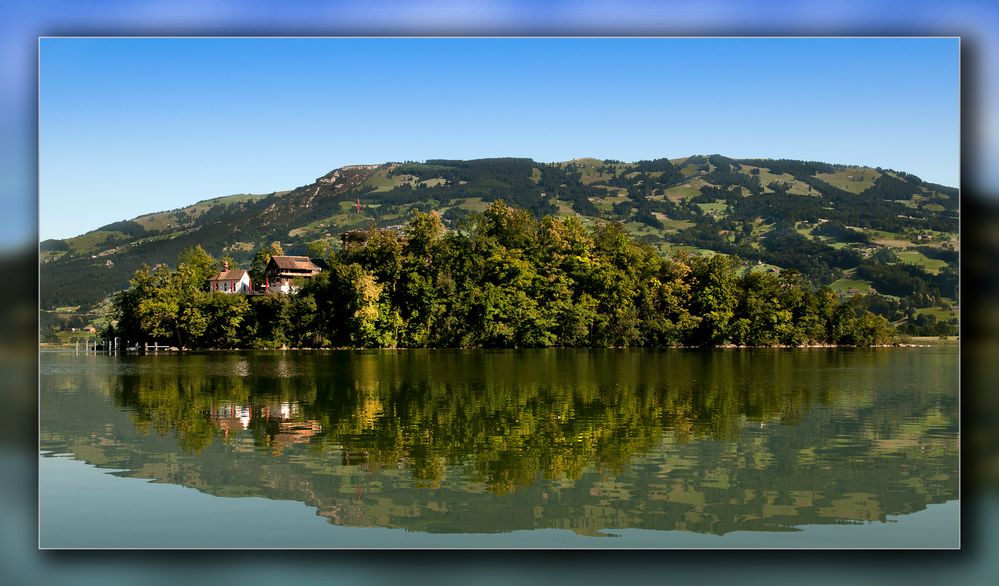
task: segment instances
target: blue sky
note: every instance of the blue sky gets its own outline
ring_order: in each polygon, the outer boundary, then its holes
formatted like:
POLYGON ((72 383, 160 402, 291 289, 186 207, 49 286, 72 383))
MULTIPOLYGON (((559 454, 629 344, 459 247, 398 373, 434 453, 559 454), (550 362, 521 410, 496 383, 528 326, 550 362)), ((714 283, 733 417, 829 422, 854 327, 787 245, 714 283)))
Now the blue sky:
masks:
POLYGON ((237 193, 263 193, 300 186, 343 164, 426 159, 524 156, 547 162, 587 156, 628 160, 719 153, 735 157, 793 158, 886 167, 914 173, 929 181, 957 186, 959 174, 959 41, 954 38, 769 39, 559 38, 511 39, 115 39, 45 38, 40 45, 39 154, 40 238, 63 238, 144 213, 180 207, 204 198, 237 193))
POLYGON ((545 2, 522 0, 218 0, 70 0, 12 1, 0 5, 0 254, 35 243, 39 235, 38 164, 38 36, 372 36, 399 35, 714 36, 960 36, 963 58, 962 77, 965 87, 962 188, 964 196, 999 198, 999 117, 999 4, 992 0, 840 0, 670 0, 552 0, 545 2))

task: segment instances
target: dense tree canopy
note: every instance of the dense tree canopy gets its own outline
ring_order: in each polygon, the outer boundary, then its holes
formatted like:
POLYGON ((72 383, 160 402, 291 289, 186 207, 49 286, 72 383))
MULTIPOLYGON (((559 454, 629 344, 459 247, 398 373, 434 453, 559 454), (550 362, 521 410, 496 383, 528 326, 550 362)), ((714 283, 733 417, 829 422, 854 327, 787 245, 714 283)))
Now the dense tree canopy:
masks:
MULTIPOLYGON (((181 253, 176 271, 162 265, 136 271, 129 289, 114 296, 114 319, 109 332, 133 340, 164 340, 182 347, 502 347, 790 345, 827 344, 873 345, 888 342, 894 334, 886 319, 872 314, 855 301, 841 303, 829 289, 813 290, 801 274, 791 269, 778 273, 742 271, 736 258, 723 255, 693 256, 681 252, 665 258, 653 247, 635 241, 618 222, 599 222, 587 228, 577 217, 536 219, 531 212, 496 201, 482 213, 468 217, 458 228, 447 232, 437 212, 415 212, 402 232, 371 229, 361 241, 328 256, 328 269, 302 284, 296 294, 243 296, 206 291, 204 283, 217 268, 215 260, 198 246, 181 253)), ((279 247, 259 251, 259 261, 279 247)))

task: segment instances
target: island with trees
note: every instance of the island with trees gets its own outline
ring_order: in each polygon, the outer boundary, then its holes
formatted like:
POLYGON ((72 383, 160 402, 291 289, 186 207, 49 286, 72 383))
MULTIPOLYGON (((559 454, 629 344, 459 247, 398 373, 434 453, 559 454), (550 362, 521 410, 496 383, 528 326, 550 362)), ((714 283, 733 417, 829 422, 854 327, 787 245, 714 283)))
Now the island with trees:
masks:
MULTIPOLYGON (((209 290, 207 284, 222 265, 199 245, 182 250, 176 266, 144 266, 135 271, 128 288, 114 294, 102 336, 136 343, 155 342, 188 349, 359 348, 748 347, 794 347, 818 345, 874 346, 898 342, 898 334, 886 318, 869 312, 859 296, 844 297, 825 286, 816 288, 802 273, 794 269, 774 270, 724 254, 698 255, 680 250, 667 254, 631 236, 619 221, 584 222, 578 217, 541 216, 496 200, 481 213, 471 214, 447 230, 438 213, 414 210, 406 224, 397 229, 373 228, 344 235, 342 247, 313 251, 322 270, 296 282, 290 293, 244 294, 209 290)), ((278 242, 258 250, 249 271, 253 283, 259 286, 269 259, 282 253, 278 242)))

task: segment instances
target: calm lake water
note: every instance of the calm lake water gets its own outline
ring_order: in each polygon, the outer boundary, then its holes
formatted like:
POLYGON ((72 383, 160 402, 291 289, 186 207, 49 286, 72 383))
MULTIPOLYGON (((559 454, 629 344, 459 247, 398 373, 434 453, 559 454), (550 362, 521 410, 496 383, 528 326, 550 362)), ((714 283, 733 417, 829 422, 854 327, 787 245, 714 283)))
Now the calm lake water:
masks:
POLYGON ((249 352, 117 357, 45 352, 40 357, 40 546, 45 547, 873 547, 959 547, 959 354, 955 345, 925 348, 703 351, 622 350, 249 352))

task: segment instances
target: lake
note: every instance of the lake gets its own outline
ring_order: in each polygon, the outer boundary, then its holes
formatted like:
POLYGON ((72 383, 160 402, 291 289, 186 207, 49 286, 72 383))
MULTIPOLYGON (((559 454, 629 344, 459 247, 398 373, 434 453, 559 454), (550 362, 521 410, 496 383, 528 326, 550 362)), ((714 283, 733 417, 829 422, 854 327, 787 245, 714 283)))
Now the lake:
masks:
POLYGON ((126 356, 41 352, 40 359, 39 544, 46 548, 438 548, 959 548, 959 352, 955 345, 922 348, 769 350, 458 350, 227 352, 126 356))

